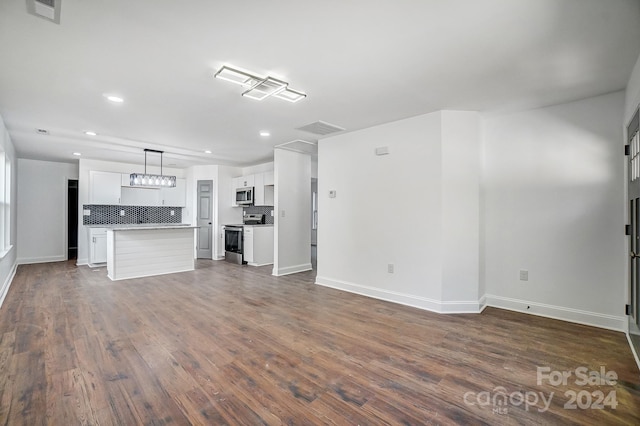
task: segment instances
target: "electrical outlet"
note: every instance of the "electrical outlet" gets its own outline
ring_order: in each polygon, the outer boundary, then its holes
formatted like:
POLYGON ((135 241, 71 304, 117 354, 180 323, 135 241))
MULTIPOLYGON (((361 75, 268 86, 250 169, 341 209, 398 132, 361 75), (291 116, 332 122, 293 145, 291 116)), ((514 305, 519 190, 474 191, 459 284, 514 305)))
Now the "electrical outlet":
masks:
POLYGON ((274 217, 274 210, 271 210, 270 213, 271 217, 274 217))
POLYGON ((120 216, 125 216, 125 210, 120 210, 120 216))
POLYGON ((390 263, 389 265, 388 263, 388 273, 393 274, 394 272, 394 264, 390 263))
POLYGON ((529 274, 528 270, 520 270, 519 272, 519 276, 521 281, 528 281, 528 274, 529 274))
POLYGON ((281 217, 284 218, 285 216, 285 210, 281 210, 281 217))
POLYGON ((329 193, 329 198, 336 198, 337 193, 336 190, 330 190, 329 193))
POLYGON ((83 211, 83 215, 85 216, 89 216, 91 215, 91 211, 88 209, 84 209, 83 211))
POLYGON ((170 213, 171 216, 174 216, 175 215, 175 211, 173 210, 171 210, 170 213))

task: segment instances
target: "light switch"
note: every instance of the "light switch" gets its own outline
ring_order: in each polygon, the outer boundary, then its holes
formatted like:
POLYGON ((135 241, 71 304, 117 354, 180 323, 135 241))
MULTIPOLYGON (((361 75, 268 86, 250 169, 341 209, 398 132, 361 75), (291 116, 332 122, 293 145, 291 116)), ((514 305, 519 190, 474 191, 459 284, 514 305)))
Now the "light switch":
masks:
POLYGON ((285 210, 281 210, 281 217, 283 217, 284 219, 285 215, 285 210))
POLYGON ((120 216, 125 216, 125 210, 120 210, 120 216))
POLYGON ((274 217, 274 210, 271 210, 270 213, 271 217, 274 217))
POLYGON ((175 215, 175 211, 173 210, 171 210, 170 213, 171 216, 174 216, 175 215))
POLYGON ((91 211, 88 209, 84 209, 83 211, 83 215, 85 216, 89 216, 91 215, 91 211))
POLYGON ((336 190, 330 190, 329 193, 329 198, 336 198, 336 190))

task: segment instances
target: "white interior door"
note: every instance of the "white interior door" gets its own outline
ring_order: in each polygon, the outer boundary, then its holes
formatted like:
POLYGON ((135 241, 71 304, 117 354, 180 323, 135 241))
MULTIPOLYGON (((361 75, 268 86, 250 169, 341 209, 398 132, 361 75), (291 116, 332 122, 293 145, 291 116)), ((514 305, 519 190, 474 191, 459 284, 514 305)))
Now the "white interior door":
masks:
POLYGON ((197 229, 197 258, 202 259, 212 259, 213 251, 213 220, 212 216, 213 206, 213 182, 210 180, 199 180, 197 183, 197 226, 200 226, 197 229))

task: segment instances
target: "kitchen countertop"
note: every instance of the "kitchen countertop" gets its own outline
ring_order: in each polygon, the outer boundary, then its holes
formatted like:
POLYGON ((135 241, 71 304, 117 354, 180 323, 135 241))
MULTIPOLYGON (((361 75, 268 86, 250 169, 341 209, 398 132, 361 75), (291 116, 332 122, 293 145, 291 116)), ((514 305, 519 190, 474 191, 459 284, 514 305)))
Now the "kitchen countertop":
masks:
POLYGON ((272 227, 275 225, 273 224, 226 224, 221 226, 226 226, 245 227, 272 227))
POLYGON ((136 226, 135 224, 129 225, 123 224, 125 225, 118 225, 108 228, 108 230, 117 231, 123 231, 146 230, 153 230, 176 229, 191 229, 200 228, 197 226, 193 226, 189 224, 179 225, 181 224, 169 225, 156 225, 136 226))
POLYGON ((101 224, 83 225, 89 228, 101 228, 114 229, 116 228, 120 230, 123 229, 129 229, 152 228, 156 229, 165 228, 179 228, 188 227, 192 224, 176 223, 143 223, 141 224, 101 224))

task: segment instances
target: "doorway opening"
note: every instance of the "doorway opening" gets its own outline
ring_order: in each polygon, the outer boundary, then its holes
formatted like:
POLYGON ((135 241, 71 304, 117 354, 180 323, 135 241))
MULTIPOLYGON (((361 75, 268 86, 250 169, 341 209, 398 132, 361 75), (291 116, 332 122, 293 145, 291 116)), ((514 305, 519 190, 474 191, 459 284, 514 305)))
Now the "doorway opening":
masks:
POLYGON ((78 223, 78 180, 73 179, 69 179, 67 187, 67 204, 68 202, 67 210, 68 214, 67 215, 67 242, 68 248, 67 259, 77 259, 78 223))

